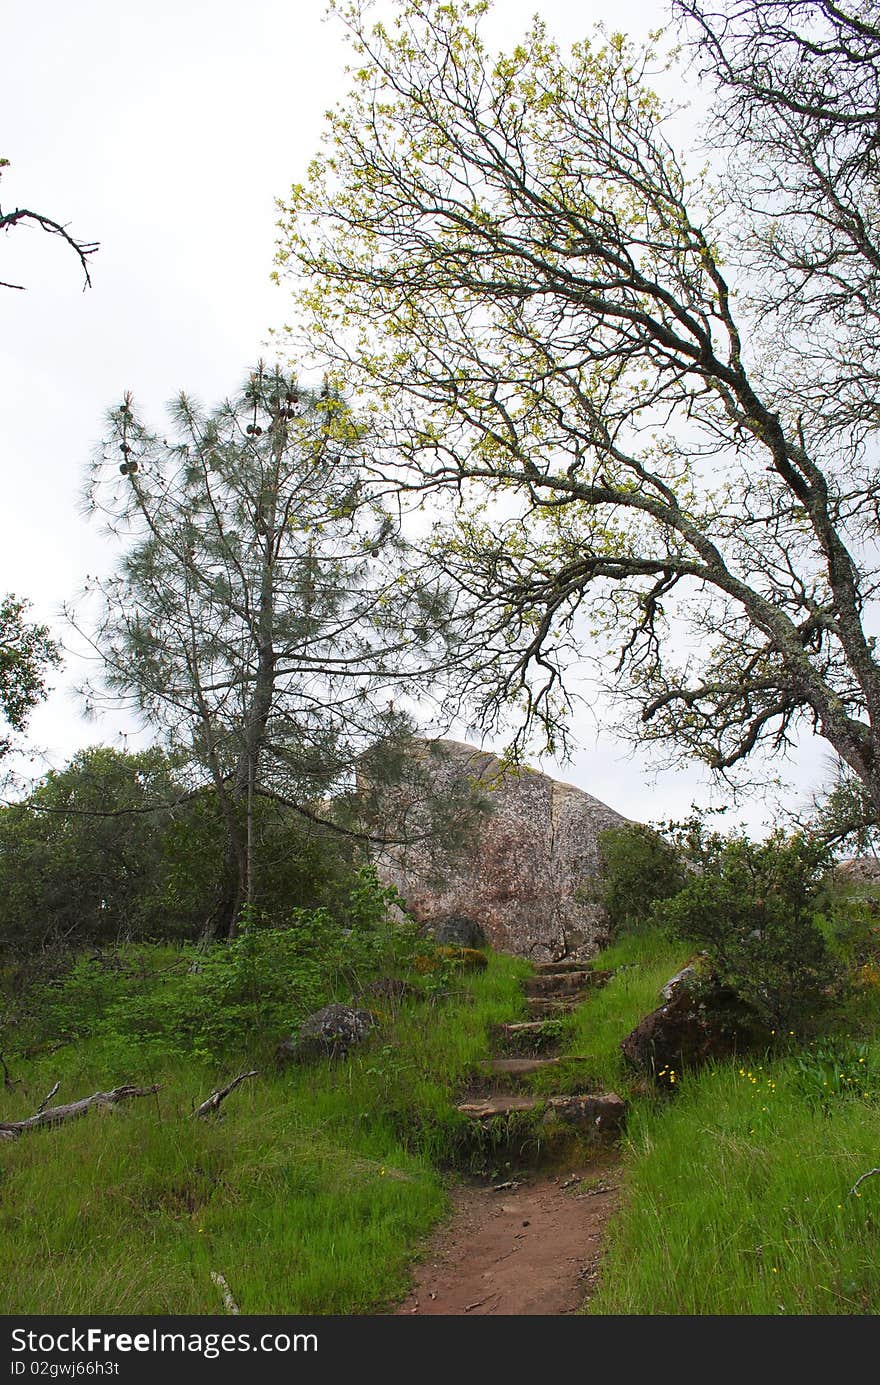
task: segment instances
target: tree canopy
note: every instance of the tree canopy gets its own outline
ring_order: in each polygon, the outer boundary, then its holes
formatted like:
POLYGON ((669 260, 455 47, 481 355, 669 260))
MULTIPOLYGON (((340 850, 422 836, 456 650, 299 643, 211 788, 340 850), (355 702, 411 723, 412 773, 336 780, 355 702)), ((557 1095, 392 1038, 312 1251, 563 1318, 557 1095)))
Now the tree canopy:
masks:
MULTIPOLYGON (((156 749, 127 755, 101 746, 78 752, 63 770, 49 772, 23 801, 0 809, 0 944, 10 954, 27 955, 58 944, 113 943, 175 926, 162 917, 170 901, 160 898, 166 869, 164 836, 176 814, 171 805, 184 794, 166 757, 156 749)), ((186 921, 176 918, 176 926, 184 933, 186 921)))
POLYGON ((560 741, 572 662, 594 654, 623 701, 622 730, 727 773, 758 748, 784 749, 804 725, 826 738, 880 807, 880 672, 871 631, 878 584, 877 372, 880 234, 877 164, 877 4, 689 2, 677 6, 707 74, 718 86, 712 131, 733 153, 708 172, 676 148, 676 113, 650 87, 658 58, 615 35, 560 51, 539 19, 508 53, 492 54, 481 35, 488 4, 401 0, 386 25, 367 4, 337 4, 355 53, 350 93, 329 115, 323 147, 284 205, 277 273, 294 277, 302 329, 324 359, 374 406, 384 445, 375 465, 405 491, 453 495, 450 520, 431 557, 472 599, 466 681, 484 724, 513 702, 552 747, 560 741))
MULTIPOLYGON (((8 724, 14 731, 24 731, 29 714, 46 694, 45 676, 48 668, 59 665, 62 653, 45 625, 25 620, 28 603, 8 593, 0 602, 0 711, 8 724)), ((0 736, 0 759, 10 750, 10 738, 0 736)))
MULTIPOLYGON (((122 942, 199 938, 223 871, 226 839, 224 817, 212 786, 191 788, 185 765, 179 765, 158 747, 130 752, 97 745, 76 753, 64 768, 48 772, 21 801, 0 808, 0 953, 23 959, 59 949, 113 946, 122 942)), ((353 839, 326 830, 262 798, 256 806, 253 848, 256 908, 275 924, 286 923, 297 909, 323 908, 333 917, 343 917, 358 879, 353 839)))

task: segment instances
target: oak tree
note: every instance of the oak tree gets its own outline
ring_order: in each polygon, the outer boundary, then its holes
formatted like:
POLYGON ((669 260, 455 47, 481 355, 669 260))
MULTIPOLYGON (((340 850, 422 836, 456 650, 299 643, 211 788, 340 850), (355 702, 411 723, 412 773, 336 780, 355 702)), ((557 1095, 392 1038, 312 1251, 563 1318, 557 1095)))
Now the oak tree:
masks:
POLYGON ((758 750, 783 751, 804 725, 826 739, 880 811, 880 670, 875 647, 880 491, 876 446, 880 245, 877 4, 727 0, 679 3, 705 77, 717 86, 713 133, 733 161, 705 170, 678 148, 676 111, 650 89, 658 58, 617 36, 582 41, 563 54, 539 20, 507 53, 491 53, 482 34, 487 3, 399 0, 388 23, 374 22, 370 4, 339 3, 354 53, 351 91, 329 115, 323 146, 284 204, 277 273, 294 279, 301 332, 373 407, 385 441, 375 467, 405 494, 454 498, 447 526, 431 556, 472 600, 464 681, 485 723, 511 703, 555 745, 571 698, 570 665, 595 653, 623 701, 622 728, 675 754, 696 756, 724 776, 758 750))

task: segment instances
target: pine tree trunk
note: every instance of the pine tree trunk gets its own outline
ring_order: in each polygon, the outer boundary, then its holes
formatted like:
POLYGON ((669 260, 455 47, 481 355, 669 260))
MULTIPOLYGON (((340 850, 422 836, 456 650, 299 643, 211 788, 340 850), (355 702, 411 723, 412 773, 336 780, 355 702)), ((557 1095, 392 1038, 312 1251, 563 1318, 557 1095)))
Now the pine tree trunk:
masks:
POLYGON ((213 906, 202 931, 201 941, 205 943, 219 939, 230 940, 235 936, 241 906, 247 866, 240 835, 237 829, 228 833, 223 867, 213 906))

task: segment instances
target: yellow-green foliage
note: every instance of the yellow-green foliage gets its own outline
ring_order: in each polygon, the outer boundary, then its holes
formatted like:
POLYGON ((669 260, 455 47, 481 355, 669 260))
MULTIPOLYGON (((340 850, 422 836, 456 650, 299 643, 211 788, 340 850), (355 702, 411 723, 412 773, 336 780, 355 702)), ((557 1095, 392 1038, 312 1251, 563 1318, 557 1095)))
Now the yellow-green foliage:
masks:
POLYGON ((413 969, 423 975, 429 975, 447 968, 453 968, 459 970, 478 971, 485 970, 488 964, 486 954, 476 949, 455 945, 435 947, 431 953, 417 955, 413 961, 413 969))

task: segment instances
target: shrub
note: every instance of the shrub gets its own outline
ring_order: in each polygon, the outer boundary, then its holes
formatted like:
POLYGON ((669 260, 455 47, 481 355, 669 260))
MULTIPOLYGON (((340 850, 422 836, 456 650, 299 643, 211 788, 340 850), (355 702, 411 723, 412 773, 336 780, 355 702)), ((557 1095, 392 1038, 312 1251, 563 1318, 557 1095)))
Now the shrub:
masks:
MULTIPOLYGON (((101 746, 78 752, 62 771, 48 773, 23 802, 0 808, 0 955, 21 962, 44 950, 113 946, 126 942, 197 939, 216 899, 217 882, 224 869, 226 831, 215 793, 209 789, 187 794, 170 757, 157 747, 131 755, 101 746)), ((365 878, 356 873, 352 841, 271 801, 258 799, 253 812, 254 901, 261 911, 283 927, 293 909, 327 909, 343 927, 360 922, 363 909, 385 911, 372 883, 361 898, 365 878)))
POLYGON ((425 948, 414 925, 390 921, 387 909, 397 893, 379 885, 373 868, 364 868, 357 873, 342 922, 325 909, 291 911, 284 928, 252 910, 234 941, 204 948, 137 948, 78 956, 62 977, 33 991, 27 1000, 33 1028, 40 1039, 68 1040, 96 1036, 107 1042, 137 1040, 139 1048, 156 1057, 173 1056, 222 1061, 261 1045, 272 1045, 296 1028, 309 1013, 335 1000, 346 1002, 355 997, 372 978, 409 967, 414 951, 425 948))
POLYGON ((754 843, 743 836, 725 838, 716 834, 701 839, 699 868, 675 896, 654 906, 654 919, 707 949, 715 976, 766 1020, 780 1028, 801 1022, 808 1013, 826 1005, 836 969, 818 921, 817 906, 825 857, 822 847, 799 836, 787 837, 776 831, 763 843, 754 843))
POLYGON ((171 936, 175 929, 158 896, 163 869, 163 836, 179 811, 160 805, 173 803, 183 792, 167 756, 155 749, 128 754, 101 746, 78 752, 63 770, 47 774, 26 801, 0 809, 0 952, 20 959, 63 943, 72 948, 89 942, 104 945, 153 935, 157 925, 171 936))
POLYGON ((674 896, 685 884, 686 872, 680 854, 660 833, 640 824, 631 824, 625 827, 606 830, 599 835, 599 843, 605 866, 601 880, 592 897, 605 908, 612 934, 632 932, 648 921, 653 903, 674 896))

